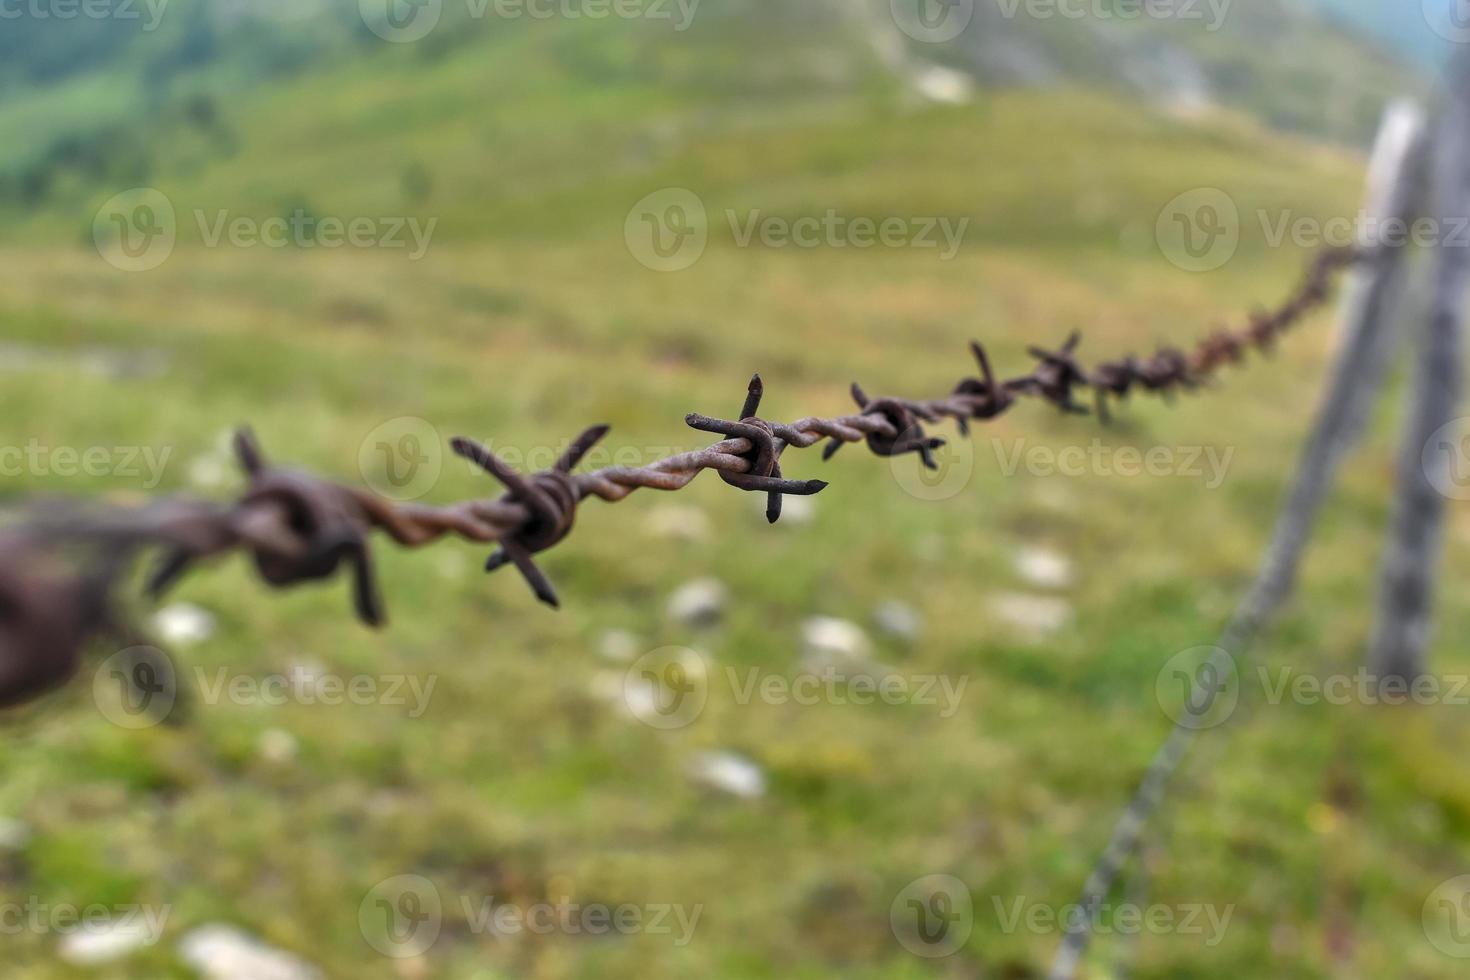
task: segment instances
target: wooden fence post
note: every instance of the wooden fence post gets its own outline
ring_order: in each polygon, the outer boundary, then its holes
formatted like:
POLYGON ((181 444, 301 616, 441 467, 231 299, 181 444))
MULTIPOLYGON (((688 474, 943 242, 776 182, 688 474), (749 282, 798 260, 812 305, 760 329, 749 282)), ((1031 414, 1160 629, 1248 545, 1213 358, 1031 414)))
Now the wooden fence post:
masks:
POLYGON ((1370 653, 1370 665, 1379 681, 1412 682, 1426 673, 1437 570, 1442 550, 1445 498, 1439 489, 1450 477, 1451 455, 1429 444, 1436 434, 1455 419, 1462 389, 1463 323, 1466 294, 1470 284, 1470 242, 1462 241, 1470 216, 1470 49, 1461 47, 1450 67, 1450 84, 1432 146, 1430 215, 1438 221, 1433 287, 1410 398, 1410 407, 1400 452, 1397 486, 1390 538, 1382 563, 1380 594, 1370 653))
MULTIPOLYGON (((1382 379, 1393 332, 1389 314, 1394 293, 1403 273, 1403 248, 1373 249, 1373 258, 1347 303, 1348 322, 1343 331, 1344 341, 1312 433, 1300 459, 1297 475, 1280 515, 1256 578, 1220 637, 1210 661, 1217 676, 1230 667, 1289 594, 1318 512, 1333 484, 1342 457, 1358 431, 1382 379)), ((1070 919, 1048 974, 1049 980, 1074 980, 1091 940, 1093 916, 1139 848, 1150 819, 1162 801, 1168 783, 1202 729, 1180 721, 1160 747, 1087 880, 1076 906, 1082 913, 1070 919)), ((1369 214, 1412 219, 1421 169, 1424 125, 1405 110, 1394 110, 1386 119, 1375 156, 1374 179, 1369 182, 1369 214)))

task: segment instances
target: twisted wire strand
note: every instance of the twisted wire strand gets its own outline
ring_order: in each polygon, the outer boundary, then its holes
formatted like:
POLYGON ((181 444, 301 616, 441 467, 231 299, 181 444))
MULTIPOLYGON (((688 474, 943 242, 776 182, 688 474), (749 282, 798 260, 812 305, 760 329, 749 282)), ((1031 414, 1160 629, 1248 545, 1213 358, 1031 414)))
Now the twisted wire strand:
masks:
POLYGON ((616 503, 640 489, 676 492, 710 469, 737 489, 768 494, 768 518, 779 519, 783 494, 818 494, 827 483, 786 479, 780 469, 786 448, 806 449, 826 440, 825 459, 846 444, 865 443, 879 457, 915 453, 933 468, 932 451, 944 443, 925 434, 923 425, 951 419, 967 434, 970 423, 1003 417, 1025 397, 1045 401, 1070 414, 1090 414, 1075 395, 1091 390, 1099 418, 1109 419, 1108 401, 1140 390, 1167 397, 1208 384, 1225 365, 1241 363, 1249 351, 1269 352, 1280 337, 1328 299, 1336 274, 1371 255, 1356 249, 1330 249, 1317 255, 1299 288, 1274 311, 1256 311, 1239 330, 1216 329, 1188 353, 1167 347, 1144 359, 1129 357, 1086 368, 1077 361, 1078 333, 1055 351, 1032 348, 1037 365, 1025 375, 1000 382, 982 345, 971 342, 982 376, 962 379, 950 394, 933 399, 871 398, 856 384, 851 391, 860 412, 836 417, 807 417, 785 425, 758 417, 763 383, 755 376, 736 421, 690 414, 685 423, 726 437, 703 449, 681 453, 638 467, 615 466, 577 474, 573 468, 608 430, 603 425, 583 431, 551 470, 522 476, 485 448, 467 439, 452 440, 453 451, 483 468, 506 488, 500 497, 437 505, 391 502, 369 492, 270 464, 248 429, 236 434, 235 451, 248 480, 245 492, 232 504, 171 496, 132 510, 41 500, 0 526, 0 706, 33 696, 64 679, 75 666, 79 648, 90 636, 124 628, 112 602, 100 599, 141 553, 158 554, 147 589, 158 597, 198 562, 234 551, 247 552, 268 584, 281 588, 350 570, 357 614, 371 626, 386 620, 374 575, 369 540, 375 529, 403 548, 422 548, 448 537, 499 547, 485 564, 488 571, 513 563, 540 599, 555 607, 559 597, 532 558, 563 540, 572 529, 578 504, 589 497, 616 503))

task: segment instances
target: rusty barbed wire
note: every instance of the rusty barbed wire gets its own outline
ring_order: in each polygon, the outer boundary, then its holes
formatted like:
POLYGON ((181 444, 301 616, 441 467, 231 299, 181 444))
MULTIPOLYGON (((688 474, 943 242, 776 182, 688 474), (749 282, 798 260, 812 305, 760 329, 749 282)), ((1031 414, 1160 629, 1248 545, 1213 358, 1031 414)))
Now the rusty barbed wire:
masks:
POLYGON ((375 530, 405 549, 423 547, 448 536, 498 547, 484 565, 488 572, 513 564, 540 600, 556 608, 560 598, 534 559, 570 534, 579 504, 590 497, 617 503, 639 489, 677 491, 708 469, 737 490, 767 495, 767 520, 780 520, 783 495, 817 495, 829 485, 821 480, 786 479, 780 459, 787 448, 807 449, 825 440, 824 461, 844 445, 862 442, 879 458, 915 454, 927 468, 937 468, 932 452, 946 444, 923 427, 950 418, 966 436, 972 423, 1000 418, 1028 397, 1047 402, 1066 414, 1111 416, 1108 399, 1125 400, 1136 389, 1166 397, 1206 385, 1223 366, 1242 362, 1250 350, 1268 354, 1280 337, 1328 299, 1336 273, 1368 256, 1354 249, 1332 249, 1317 256, 1299 289, 1275 311, 1256 311, 1241 330, 1217 329, 1190 353, 1166 347, 1145 358, 1128 357, 1087 368, 1077 358, 1082 336, 1076 331, 1056 350, 1028 349, 1037 362, 1029 374, 1000 382, 983 345, 970 342, 981 375, 962 379, 949 395, 934 400, 871 397, 856 383, 850 389, 859 412, 834 418, 810 417, 786 425, 758 417, 764 388, 759 374, 752 378, 737 420, 728 420, 692 413, 684 419, 691 428, 725 437, 713 445, 637 467, 610 467, 577 475, 573 468, 609 431, 605 425, 584 430, 548 471, 521 475, 483 445, 462 437, 451 440, 452 452, 486 470, 504 489, 498 497, 442 505, 402 504, 298 470, 271 465, 249 429, 237 431, 233 447, 247 482, 238 500, 225 504, 175 496, 133 510, 48 502, 32 505, 0 532, 0 708, 26 701, 66 681, 77 668, 86 643, 102 635, 129 635, 112 599, 117 584, 146 552, 159 555, 145 582, 145 594, 158 599, 195 564, 227 553, 246 552, 267 584, 279 588, 332 578, 344 567, 350 572, 354 610, 363 623, 379 627, 387 618, 373 567, 370 539, 375 530), (1092 410, 1077 400, 1088 389, 1095 395, 1092 410))

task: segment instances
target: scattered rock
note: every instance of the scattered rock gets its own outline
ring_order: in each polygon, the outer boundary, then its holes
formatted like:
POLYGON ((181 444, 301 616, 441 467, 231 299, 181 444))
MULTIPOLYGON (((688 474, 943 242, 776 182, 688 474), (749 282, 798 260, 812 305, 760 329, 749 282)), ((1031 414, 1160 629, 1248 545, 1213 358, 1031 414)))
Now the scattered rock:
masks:
POLYGON ((1014 562, 1017 573, 1032 587, 1047 589, 1065 589, 1071 586, 1073 579, 1072 564, 1066 556, 1045 548, 1028 546, 1019 551, 1015 557, 1014 562))
POLYGON ((945 540, 940 534, 926 534, 916 540, 912 548, 913 553, 918 559, 928 562, 936 562, 941 560, 948 554, 945 540))
POLYGON ((711 526, 708 516, 698 507, 682 504, 660 503, 650 509, 645 520, 645 528, 655 537, 693 542, 701 542, 710 538, 711 526))
POLYGON ((299 744, 294 735, 284 729, 272 728, 262 732, 257 741, 257 751, 261 759, 271 763, 282 764, 293 762, 298 757, 299 744))
POLYGON ((156 943, 159 937, 155 931, 157 924, 144 914, 136 917, 123 917, 86 924, 76 931, 64 934, 58 947, 58 957, 75 966, 93 966, 117 960, 138 949, 156 943))
POLYGON ((469 571, 469 562, 464 551, 452 550, 443 550, 438 552, 435 562, 436 569, 441 577, 451 580, 464 579, 469 571))
POLYGON ((598 639, 597 646, 598 655, 605 660, 618 663, 630 663, 636 659, 642 651, 643 644, 639 637, 630 631, 619 629, 611 629, 603 632, 598 639))
POLYGON ((968 75, 942 66, 934 65, 924 65, 916 70, 912 79, 915 91, 923 97, 932 102, 951 105, 963 105, 969 103, 973 96, 974 84, 968 75))
POLYGON ((687 583, 672 594, 667 605, 667 614, 673 620, 686 626, 699 628, 715 625, 722 617, 729 593, 723 584, 714 579, 701 579, 687 583))
POLYGON ((804 621, 802 628, 803 643, 807 655, 822 655, 859 661, 869 659, 872 653, 872 643, 862 627, 849 621, 830 617, 812 617, 804 621))
POLYGON ((152 379, 164 375, 169 367, 169 357, 159 350, 129 350, 92 346, 73 351, 28 344, 5 342, 0 344, 0 371, 18 371, 53 369, 111 379, 152 379))
POLYGON ((874 621, 881 632, 896 639, 909 643, 917 640, 921 627, 921 621, 918 613, 907 604, 894 600, 890 600, 879 604, 874 613, 874 621))
POLYGON ((12 818, 0 817, 0 851, 19 851, 29 842, 31 835, 31 829, 21 821, 12 818))
POLYGON ((228 484, 231 478, 231 468, 228 460, 216 454, 211 454, 193 458, 188 464, 187 475, 189 483, 197 489, 208 490, 220 489, 228 484))
POLYGON ((197 488, 207 490, 219 489, 228 485, 235 479, 236 467, 233 448, 234 433, 229 430, 223 430, 216 434, 212 449, 190 461, 187 472, 189 482, 197 488))
MULTIPOLYGON (((815 497, 786 495, 782 502, 782 514, 777 526, 795 527, 806 526, 812 523, 816 514, 816 506, 815 497)), ((749 497, 754 505, 754 509, 764 523, 767 503, 765 494, 750 494, 749 497)))
POLYGON ((694 759, 690 767, 690 776, 697 782, 709 788, 745 799, 755 799, 765 795, 767 787, 766 775, 759 766, 747 758, 732 752, 719 751, 702 753, 694 759))
POLYGON ((293 955, 267 946, 235 927, 222 924, 210 924, 195 929, 184 937, 179 950, 181 958, 208 980, 319 980, 322 973, 293 955))
POLYGON ((893 672, 872 658, 872 644, 866 633, 857 625, 847 621, 828 617, 813 617, 803 623, 804 650, 799 666, 802 673, 821 677, 832 675, 849 680, 864 677, 877 680, 893 672))
POLYGON ((589 692, 594 699, 612 703, 621 702, 624 698, 624 691, 626 675, 626 671, 606 669, 598 671, 592 675, 589 685, 589 692))
POLYGON ((215 632, 216 622, 214 616, 202 607, 188 603, 180 602, 171 604, 156 611, 153 617, 153 627, 167 644, 174 646, 187 646, 205 641, 215 632))
POLYGON ((996 618, 1022 632, 1039 637, 1050 635, 1065 627, 1071 621, 1072 608, 1066 600, 1058 597, 1011 593, 1002 593, 991 598, 990 607, 996 618))
POLYGON ((1068 488, 1057 481, 1040 481, 1034 488, 1030 496, 1036 503, 1049 510, 1063 514, 1075 513, 1079 509, 1077 496, 1068 488))

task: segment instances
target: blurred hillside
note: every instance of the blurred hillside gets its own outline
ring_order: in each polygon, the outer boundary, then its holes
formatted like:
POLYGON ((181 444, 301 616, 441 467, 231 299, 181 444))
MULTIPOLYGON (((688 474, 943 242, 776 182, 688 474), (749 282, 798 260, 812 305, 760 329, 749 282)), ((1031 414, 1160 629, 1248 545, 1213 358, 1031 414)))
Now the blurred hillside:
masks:
MULTIPOLYGON (((1173 21, 1034 15, 1052 8, 1000 0, 979 0, 966 30, 945 44, 914 40, 901 29, 907 0, 792 4, 771 0, 705 0, 690 19, 602 20, 507 18, 480 4, 445 2, 436 28, 414 44, 391 44, 374 32, 355 0, 173 0, 137 5, 136 20, 14 20, 0 37, 0 212, 33 232, 49 213, 76 214, 117 188, 165 181, 204 185, 228 199, 274 194, 268 208, 301 206, 319 187, 363 169, 363 142, 374 147, 385 189, 401 183, 409 197, 426 195, 439 171, 498 170, 510 155, 527 164, 496 175, 506 198, 519 194, 518 177, 539 181, 571 151, 616 134, 621 158, 658 156, 664 143, 690 128, 737 128, 840 115, 845 107, 970 100, 999 85, 1099 89, 1193 115, 1222 107, 1276 126, 1361 145, 1371 135, 1385 98, 1423 86, 1422 76, 1377 45, 1372 19, 1342 20, 1339 0, 1328 9, 1279 0, 1191 4, 1173 21), (281 124, 297 117, 312 123, 281 146, 281 124), (375 150, 391 140, 391 163, 375 150)), ((1407 16, 1395 7, 1398 31, 1407 16)))

